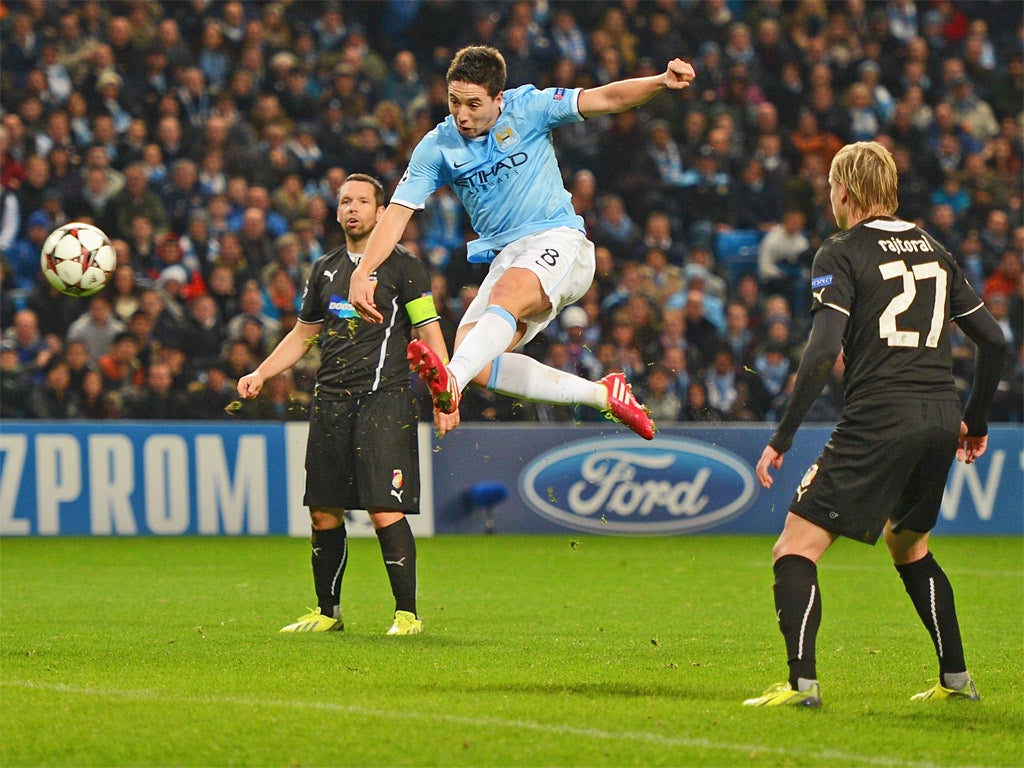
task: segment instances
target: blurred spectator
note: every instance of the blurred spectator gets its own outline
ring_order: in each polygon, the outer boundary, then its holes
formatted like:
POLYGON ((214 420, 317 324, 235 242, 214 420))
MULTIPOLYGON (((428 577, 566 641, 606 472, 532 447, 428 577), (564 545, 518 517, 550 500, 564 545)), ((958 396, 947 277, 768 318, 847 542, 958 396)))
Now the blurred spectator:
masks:
POLYGON ((744 165, 741 176, 735 192, 735 226, 740 229, 754 229, 767 233, 782 220, 781 189, 777 188, 773 182, 765 177, 764 166, 757 157, 749 159, 744 165))
POLYGON ((102 374, 97 370, 90 369, 85 372, 79 397, 81 418, 96 420, 120 418, 121 414, 119 399, 106 389, 102 374))
POLYGON ((230 417, 230 407, 237 397, 234 385, 220 362, 214 359, 205 362, 202 366, 197 378, 190 386, 187 396, 194 418, 205 420, 224 420, 230 417))
POLYGON ((243 338, 243 329, 246 323, 250 321, 260 328, 262 342, 265 347, 269 347, 275 343, 280 330, 280 323, 264 311, 265 304, 263 294, 257 282, 253 281, 245 285, 240 292, 238 313, 227 321, 227 335, 230 340, 235 341, 243 338))
MULTIPOLYGON (((557 55, 569 61, 578 66, 585 64, 588 58, 588 51, 585 36, 579 27, 570 6, 559 5, 553 11, 551 33, 551 41, 557 55)), ((675 48, 676 53, 681 49, 675 48)))
POLYGON ((641 271, 642 278, 641 287, 642 292, 653 299, 660 306, 664 304, 668 297, 683 289, 684 285, 683 271, 680 267, 670 263, 665 250, 656 246, 650 246, 646 250, 641 271))
POLYGON ((728 303, 725 310, 726 320, 726 331, 724 335, 724 341, 729 346, 738 365, 746 366, 751 363, 756 340, 750 325, 749 311, 746 305, 739 301, 734 300, 728 303))
POLYGON ((113 198, 111 216, 113 224, 112 231, 122 236, 126 236, 132 231, 133 221, 136 216, 145 216, 156 230, 162 232, 167 231, 170 225, 170 219, 161 197, 149 185, 144 166, 140 163, 133 163, 126 167, 124 173, 125 180, 123 189, 113 198))
POLYGON ((15 288, 28 292, 34 287, 40 268, 40 254, 42 245, 53 227, 52 219, 42 210, 37 210, 28 216, 25 222, 25 235, 14 242, 4 255, 12 271, 10 277, 15 288))
POLYGON ((27 399, 32 387, 31 377, 20 359, 17 345, 13 340, 4 339, 0 344, 0 415, 4 418, 24 418, 27 399))
POLYGON ((63 355, 68 364, 72 390, 81 396, 83 381, 86 373, 91 370, 99 371, 95 361, 91 358, 84 342, 80 341, 69 341, 64 344, 63 355))
POLYGON ((641 238, 640 230, 627 212, 623 200, 619 195, 612 194, 599 199, 596 206, 598 214, 593 234, 595 244, 607 247, 616 259, 628 259, 635 253, 641 238))
POLYGON ((984 142, 996 135, 999 129, 994 113, 990 105, 978 97, 974 91, 974 86, 966 76, 958 76, 950 81, 950 94, 947 101, 951 108, 953 119, 962 129, 970 133, 973 138, 980 142, 984 142))
POLYGON ((81 406, 78 396, 71 388, 71 379, 68 364, 62 357, 58 356, 49 361, 44 370, 44 377, 41 384, 32 387, 26 402, 25 418, 34 419, 59 420, 75 419, 81 416, 81 406))
POLYGON ((139 341, 134 334, 129 331, 122 331, 114 339, 108 351, 97 359, 98 368, 102 376, 105 388, 109 390, 119 390, 129 387, 141 386, 145 379, 145 370, 138 357, 139 349, 139 341))
POLYGON ((738 370, 731 349, 724 345, 718 347, 712 355, 704 378, 707 394, 707 402, 724 420, 735 421, 745 421, 754 420, 756 416, 751 407, 750 376, 742 369, 738 370))
POLYGON ((683 217, 687 232, 687 241, 690 247, 712 247, 716 233, 730 228, 734 225, 733 192, 733 179, 720 167, 714 148, 706 144, 699 152, 695 170, 687 172, 683 192, 683 217))
POLYGON ((672 373, 668 368, 660 363, 656 363, 650 370, 647 376, 645 384, 638 395, 639 399, 643 402, 652 420, 657 424, 669 423, 679 420, 682 404, 679 398, 672 389, 672 373))
POLYGON ((758 278, 766 293, 782 293, 794 300, 794 281, 801 280, 809 258, 811 243, 804 230, 805 224, 804 214, 798 210, 788 210, 783 214, 782 221, 770 229, 761 241, 758 250, 758 278))
POLYGON ((718 331, 714 324, 706 317, 704 304, 705 296, 701 290, 691 289, 687 291, 683 312, 685 323, 684 335, 688 344, 696 350, 700 357, 701 366, 710 364, 720 344, 718 331))
POLYGON ((1001 210, 992 210, 988 214, 979 233, 982 247, 982 256, 986 275, 991 274, 1002 260, 1004 252, 1011 246, 1010 222, 1008 214, 1001 210))
POLYGON ((184 233, 188 228, 188 222, 193 212, 202 208, 204 201, 204 195, 200 186, 198 168, 195 162, 187 158, 181 158, 171 164, 169 178, 164 184, 161 190, 162 201, 167 212, 171 231, 177 233, 184 233))
POLYGON ((1022 262, 1023 255, 1019 252, 1008 250, 1003 253, 1000 263, 985 281, 983 288, 983 298, 987 301, 995 295, 1001 295, 1005 301, 1007 297, 1017 292, 1024 269, 1022 262))
POLYGON ((126 391, 123 400, 123 409, 126 417, 136 419, 179 420, 193 417, 186 394, 172 389, 173 377, 170 367, 164 363, 156 362, 150 365, 145 382, 140 388, 126 391))
POLYGON ((88 310, 72 323, 67 333, 67 341, 81 341, 85 344, 91 359, 97 360, 107 352, 114 338, 126 330, 126 326, 114 313, 110 299, 106 293, 100 293, 88 298, 88 310))
POLYGON ((784 407, 788 399, 784 399, 786 386, 790 376, 796 372, 796 365, 790 357, 788 349, 783 345, 772 342, 763 346, 753 359, 752 367, 756 374, 763 396, 763 402, 757 410, 765 418, 776 422, 781 415, 780 407, 784 407))
POLYGON ((722 422, 722 415, 708 402, 708 393, 706 385, 701 381, 690 381, 687 391, 687 397, 680 414, 681 421, 698 422, 722 422))
POLYGON ((163 292, 155 288, 150 288, 142 291, 140 298, 140 311, 146 315, 151 324, 150 332, 154 341, 163 342, 179 336, 184 329, 184 319, 179 306, 175 303, 170 303, 163 292))

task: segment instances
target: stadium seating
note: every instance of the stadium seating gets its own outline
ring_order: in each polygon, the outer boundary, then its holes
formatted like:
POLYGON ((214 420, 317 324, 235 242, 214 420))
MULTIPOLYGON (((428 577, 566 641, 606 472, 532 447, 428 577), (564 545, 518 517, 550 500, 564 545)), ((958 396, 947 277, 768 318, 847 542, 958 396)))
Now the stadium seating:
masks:
POLYGON ((717 262, 727 273, 729 280, 730 288, 734 288, 741 277, 746 274, 757 274, 757 261, 758 247, 763 236, 761 231, 754 229, 741 229, 717 233, 714 246, 717 262))

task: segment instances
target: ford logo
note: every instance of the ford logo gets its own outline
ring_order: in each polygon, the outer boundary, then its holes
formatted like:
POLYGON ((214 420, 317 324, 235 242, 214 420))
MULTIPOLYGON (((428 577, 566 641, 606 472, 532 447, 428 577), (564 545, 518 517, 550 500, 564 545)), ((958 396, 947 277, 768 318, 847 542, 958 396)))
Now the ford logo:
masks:
POLYGON ((675 438, 659 438, 650 445, 640 445, 632 438, 581 440, 546 452, 530 463, 520 475, 520 495, 535 512, 552 521, 574 529, 601 534, 656 535, 692 532, 710 528, 739 515, 751 505, 756 495, 755 475, 745 461, 731 452, 701 442, 675 438))

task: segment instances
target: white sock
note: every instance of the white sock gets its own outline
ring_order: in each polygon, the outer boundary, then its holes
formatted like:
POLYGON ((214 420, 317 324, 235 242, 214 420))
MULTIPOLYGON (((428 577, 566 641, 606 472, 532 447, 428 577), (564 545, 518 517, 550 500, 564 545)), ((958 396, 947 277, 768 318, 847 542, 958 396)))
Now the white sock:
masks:
POLYGON ((599 383, 547 366, 524 354, 505 353, 494 361, 488 389, 530 401, 554 404, 581 404, 603 410, 607 408, 607 388, 599 383))
POLYGON ((453 376, 461 389, 465 389, 474 378, 489 364, 508 349, 514 337, 516 329, 516 320, 508 311, 498 306, 490 305, 484 312, 481 318, 463 340, 447 366, 449 373, 453 376))

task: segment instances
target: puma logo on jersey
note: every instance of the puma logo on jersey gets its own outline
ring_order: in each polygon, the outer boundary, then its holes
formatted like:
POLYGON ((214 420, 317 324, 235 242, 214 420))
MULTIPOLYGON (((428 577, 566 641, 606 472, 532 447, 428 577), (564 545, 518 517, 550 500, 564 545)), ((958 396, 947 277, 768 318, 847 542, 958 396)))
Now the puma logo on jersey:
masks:
POLYGON ((324 270, 323 275, 333 282, 333 280, 338 271, 337 269, 333 270, 324 270))
POLYGON ((823 299, 823 295, 825 290, 824 288, 816 291, 812 291, 812 294, 815 300, 820 303, 824 303, 823 299))

